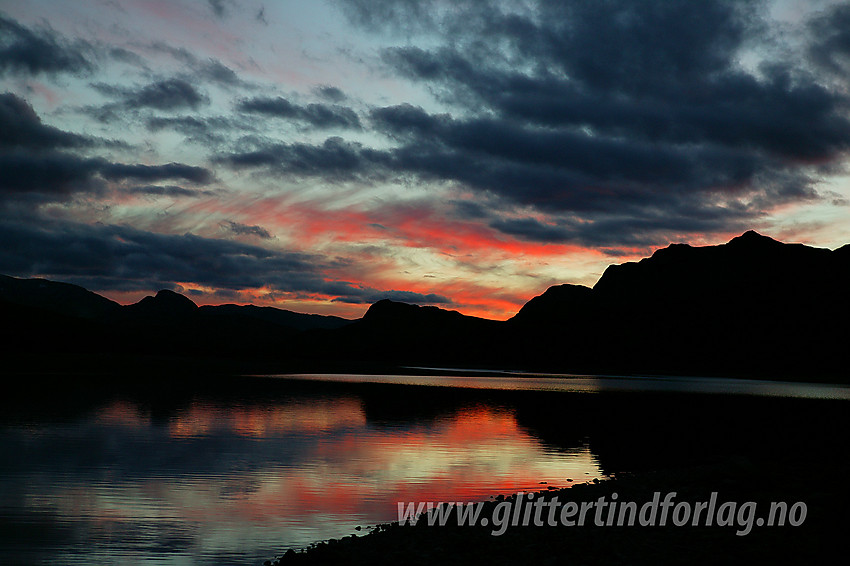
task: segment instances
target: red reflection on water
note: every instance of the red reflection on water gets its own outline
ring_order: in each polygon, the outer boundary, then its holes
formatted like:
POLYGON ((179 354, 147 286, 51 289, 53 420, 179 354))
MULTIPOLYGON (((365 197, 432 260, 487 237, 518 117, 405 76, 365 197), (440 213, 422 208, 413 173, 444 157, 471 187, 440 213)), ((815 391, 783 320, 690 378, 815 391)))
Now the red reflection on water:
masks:
POLYGON ((217 432, 229 432, 248 437, 263 438, 278 436, 298 431, 326 432, 345 427, 363 427, 366 421, 358 400, 352 399, 341 399, 339 400, 318 400, 307 403, 295 403, 283 405, 259 405, 229 406, 198 403, 177 415, 169 424, 169 432, 172 437, 179 438, 207 435, 217 432))
POLYGON ((601 475, 597 465, 587 448, 564 454, 546 450, 539 441, 517 425, 513 414, 485 406, 461 411, 430 424, 420 424, 406 429, 390 428, 378 429, 366 427, 351 434, 322 437, 310 451, 307 465, 291 470, 270 470, 259 478, 261 487, 247 498, 249 514, 297 516, 308 514, 351 514, 387 517, 396 509, 396 501, 475 501, 495 494, 542 488, 541 480, 550 485, 568 485, 567 478, 592 478, 601 475))
MULTIPOLYGON (((512 412, 488 406, 469 407, 434 420, 390 427, 369 424, 358 399, 312 400, 282 404, 229 406, 198 402, 175 416, 168 424, 169 436, 175 440, 226 433, 228 439, 227 452, 222 458, 243 458, 252 465, 230 467, 226 472, 195 470, 197 476, 144 478, 134 501, 155 500, 188 521, 282 521, 293 524, 313 525, 346 517, 355 524, 393 520, 399 501, 477 501, 492 495, 545 488, 540 482, 558 486, 568 486, 567 478, 590 479, 602 475, 587 447, 568 452, 547 449, 535 436, 519 426, 512 412), (250 456, 258 441, 279 447, 289 460, 273 460, 256 465, 250 456)), ((143 428, 151 426, 130 404, 114 404, 100 412, 102 421, 143 428)), ((131 517, 140 510, 125 497, 109 501, 110 512, 100 515, 111 518, 119 510, 131 517)))
POLYGON ((97 421, 113 425, 124 426, 132 428, 144 428, 150 425, 150 418, 139 406, 131 402, 122 400, 118 400, 98 411, 97 421))

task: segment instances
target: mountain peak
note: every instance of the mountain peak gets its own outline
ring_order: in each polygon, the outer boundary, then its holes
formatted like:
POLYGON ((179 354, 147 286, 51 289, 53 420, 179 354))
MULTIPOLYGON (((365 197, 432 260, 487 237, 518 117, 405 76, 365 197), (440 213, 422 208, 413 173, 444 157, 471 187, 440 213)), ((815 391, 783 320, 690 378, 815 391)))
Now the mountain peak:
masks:
POLYGON ((425 306, 395 301, 388 299, 382 299, 371 305, 362 318, 367 321, 391 321, 398 322, 402 321, 419 323, 429 321, 463 319, 472 319, 476 317, 466 317, 457 311, 447 310, 434 306, 425 306))
POLYGON ((154 298, 155 301, 166 303, 183 308, 198 308, 196 304, 189 298, 179 293, 166 289, 162 289, 157 292, 154 298))
POLYGON ((193 304, 195 303, 189 299, 184 295, 180 293, 167 289, 162 289, 156 292, 156 295, 153 297, 158 300, 180 300, 187 301, 193 304))
POLYGON ((167 289, 164 289, 157 292, 155 296, 147 296, 133 306, 141 308, 148 312, 174 315, 177 314, 187 314, 195 311, 198 307, 193 301, 181 294, 167 289))
POLYGON ((748 230, 741 235, 736 237, 729 241, 727 245, 740 246, 749 246, 782 245, 782 243, 767 236, 765 236, 753 230, 748 230))
POLYGON ((388 299, 382 299, 371 305, 363 317, 365 319, 372 319, 381 318, 402 316, 420 312, 424 308, 417 305, 395 301, 388 299))

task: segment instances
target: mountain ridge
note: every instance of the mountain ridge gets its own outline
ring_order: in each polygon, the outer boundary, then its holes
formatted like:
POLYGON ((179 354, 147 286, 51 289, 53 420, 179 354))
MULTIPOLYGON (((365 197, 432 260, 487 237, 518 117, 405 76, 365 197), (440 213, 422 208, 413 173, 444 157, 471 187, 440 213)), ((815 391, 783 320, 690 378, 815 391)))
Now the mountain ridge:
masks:
POLYGON ((80 287, 58 282, 0 277, 0 306, 15 316, 14 320, 26 327, 27 309, 36 309, 40 326, 49 325, 53 315, 58 335, 73 335, 74 321, 87 321, 77 340, 66 343, 66 349, 114 348, 136 354, 135 340, 156 351, 187 357, 230 356, 241 359, 264 358, 282 367, 312 368, 331 362, 342 368, 351 362, 408 365, 452 364, 456 367, 510 367, 534 370, 583 372, 664 373, 763 376, 807 372, 849 380, 841 354, 847 332, 835 323, 850 315, 850 244, 834 250, 781 242, 750 230, 724 244, 696 247, 676 242, 638 261, 609 266, 593 287, 569 284, 555 285, 530 300, 507 322, 471 317, 456 311, 384 300, 373 303, 361 319, 350 320, 249 305, 197 306, 190 298, 165 289, 132 305, 120 305, 80 287))

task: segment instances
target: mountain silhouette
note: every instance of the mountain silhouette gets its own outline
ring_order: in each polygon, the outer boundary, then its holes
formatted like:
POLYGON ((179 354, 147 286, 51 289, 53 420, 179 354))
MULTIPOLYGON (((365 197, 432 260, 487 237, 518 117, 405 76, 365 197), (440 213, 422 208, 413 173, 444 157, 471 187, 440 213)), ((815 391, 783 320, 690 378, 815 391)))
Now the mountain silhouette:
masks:
POLYGON ((567 363, 584 370, 742 374, 759 375, 794 372, 843 375, 843 368, 837 354, 846 338, 836 323, 850 312, 850 256, 847 245, 835 251, 796 244, 784 244, 750 230, 724 245, 697 247, 675 243, 640 261, 610 266, 593 288, 559 286, 532 300, 510 321, 522 352, 520 361, 555 366, 567 363))
POLYGON ((588 310, 592 304, 592 289, 581 285, 563 284, 548 288, 542 295, 533 298, 521 308, 519 312, 510 320, 515 323, 536 324, 540 323, 551 324, 567 324, 570 319, 589 316, 588 310))
POLYGON ((27 372, 41 366, 53 371, 122 371, 128 366, 134 367, 140 359, 160 364, 239 371, 246 369, 276 367, 291 356, 293 337, 306 330, 317 328, 337 328, 352 322, 338 317, 303 314, 270 307, 227 305, 199 307, 188 297, 170 290, 162 290, 133 304, 123 306, 76 285, 39 279, 21 279, 0 275, 0 313, 9 330, 9 338, 0 344, 0 350, 6 354, 7 366, 19 366, 27 372), (217 361, 228 360, 229 364, 221 367, 217 361))
POLYGON ((197 311, 198 307, 195 303, 185 296, 170 290, 163 289, 157 292, 155 296, 147 296, 135 304, 126 307, 125 313, 134 316, 161 318, 178 318, 193 314, 197 311))
POLYGON ((70 317, 78 317, 84 319, 97 319, 114 313, 121 309, 121 305, 102 296, 75 285, 41 279, 21 279, 0 275, 0 301, 24 307, 32 307, 70 317))
POLYGON ((387 299, 383 299, 371 305, 361 320, 361 325, 377 325, 383 327, 398 327, 394 330, 412 327, 426 327, 433 329, 459 324, 472 324, 493 322, 485 319, 463 315, 459 312, 446 310, 433 306, 423 306, 404 303, 387 299))
POLYGON ((311 370, 331 364, 344 370, 353 364, 491 367, 546 371, 604 373, 660 373, 747 376, 848 381, 844 354, 847 330, 842 326, 850 313, 850 244, 835 250, 783 243, 749 230, 725 244, 699 247, 674 243, 639 261, 609 266, 594 286, 556 285, 526 303, 512 319, 502 322, 467 316, 455 311, 383 300, 372 305, 361 319, 355 321, 250 305, 198 306, 187 297, 166 289, 126 307, 72 284, 0 276, 0 309, 17 333, 3 346, 10 352, 72 352, 79 356, 118 352, 129 357, 157 355, 203 359, 265 360, 276 370, 311 370))
POLYGON ((249 305, 223 304, 225 305, 207 306, 207 305, 199 307, 200 314, 207 316, 237 316, 266 322, 300 331, 316 329, 335 329, 349 324, 353 321, 341 317, 333 316, 299 313, 273 307, 264 307, 249 305))
POLYGON ((412 305, 385 299, 377 302, 370 307, 362 318, 340 329, 327 333, 317 340, 318 336, 302 341, 301 350, 310 353, 315 361, 330 357, 364 363, 434 365, 447 364, 466 364, 486 357, 486 346, 498 337, 502 323, 429 306, 412 305))

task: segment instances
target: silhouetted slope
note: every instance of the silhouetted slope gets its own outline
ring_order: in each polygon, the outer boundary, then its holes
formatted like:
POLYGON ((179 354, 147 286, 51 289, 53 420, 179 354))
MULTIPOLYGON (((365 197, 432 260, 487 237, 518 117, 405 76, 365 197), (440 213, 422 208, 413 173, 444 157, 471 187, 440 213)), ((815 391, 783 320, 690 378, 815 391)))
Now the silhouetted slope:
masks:
POLYGON ((493 322, 488 320, 464 315, 456 311, 451 311, 432 306, 422 306, 393 301, 385 298, 371 305, 360 321, 363 326, 370 325, 403 330, 410 326, 434 328, 457 324, 473 325, 493 322))
MULTIPOLYGON (((833 288, 840 281, 835 278, 848 277, 847 265, 837 260, 841 255, 826 249, 813 248, 798 244, 784 244, 750 231, 724 245, 693 248, 685 244, 674 244, 655 252, 649 259, 609 267, 594 287, 594 291, 610 299, 622 303, 649 297, 665 297, 690 298, 690 302, 712 303, 718 295, 741 302, 764 303, 762 293, 786 293, 790 292, 810 294, 833 288)), ((804 296, 785 297, 790 305, 804 296)))
POLYGON ((510 323, 517 337, 523 363, 599 371, 713 373, 770 375, 775 372, 828 373, 841 377, 846 372, 840 354, 848 333, 838 322, 850 314, 850 256, 845 247, 836 251, 782 243, 750 231, 724 245, 697 247, 677 243, 656 251, 650 258, 609 267, 591 291, 577 289, 547 293, 530 301, 510 323))
POLYGON ((431 306, 420 306, 397 302, 386 299, 373 304, 361 319, 335 331, 309 335, 309 342, 302 348, 316 360, 332 358, 339 359, 348 359, 359 362, 411 364, 454 364, 483 363, 487 361, 486 353, 501 336, 499 332, 503 323, 465 315, 431 306))
POLYGON ((0 275, 0 299, 10 304, 26 307, 33 307, 67 316, 88 319, 100 318, 116 312, 121 309, 121 305, 97 294, 76 285, 42 279, 21 279, 0 275))
POLYGON ((146 296, 137 303, 124 307, 123 314, 130 317, 159 318, 180 318, 195 314, 199 307, 188 298, 180 294, 170 290, 160 290, 153 296, 146 296))
POLYGON ((46 357, 60 353, 65 354, 82 350, 87 352, 96 351, 92 344, 100 345, 108 334, 107 329, 103 324, 89 318, 76 317, 53 310, 22 304, 13 303, 0 298, 0 319, 4 325, 3 338, 0 342, 0 353, 4 353, 3 370, 8 369, 9 355, 24 356, 24 363, 41 361, 46 357))
POLYGON ((578 285, 564 284, 551 287, 541 295, 533 298, 521 308, 519 312, 510 320, 515 323, 546 324, 559 325, 568 324, 570 320, 578 318, 585 318, 592 315, 591 309, 593 292, 590 288, 578 285))
POLYGON ((273 307, 261 307, 253 305, 244 305, 226 304, 214 306, 200 306, 200 313, 209 316, 240 316, 252 319, 260 320, 296 330, 325 329, 333 329, 342 327, 351 323, 352 321, 341 317, 299 313, 273 307))
POLYGON ((0 276, 0 314, 11 336, 0 344, 0 351, 5 352, 27 368, 43 364, 55 371, 86 357, 85 369, 98 368, 100 358, 215 359, 224 358, 249 362, 271 362, 281 367, 292 359, 292 338, 306 328, 327 326, 334 328, 349 322, 339 318, 307 315, 274 309, 247 308, 234 306, 200 308, 186 296, 165 289, 134 304, 123 306, 77 286, 38 279, 26 280, 0 276))

